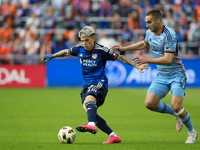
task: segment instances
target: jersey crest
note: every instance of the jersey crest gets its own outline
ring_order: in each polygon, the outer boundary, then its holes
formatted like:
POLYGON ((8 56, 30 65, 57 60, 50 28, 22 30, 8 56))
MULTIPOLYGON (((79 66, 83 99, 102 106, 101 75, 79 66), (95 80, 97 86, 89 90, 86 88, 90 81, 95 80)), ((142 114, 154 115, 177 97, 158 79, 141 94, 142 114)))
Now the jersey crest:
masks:
POLYGON ((92 58, 95 59, 99 56, 96 54, 92 54, 92 58))

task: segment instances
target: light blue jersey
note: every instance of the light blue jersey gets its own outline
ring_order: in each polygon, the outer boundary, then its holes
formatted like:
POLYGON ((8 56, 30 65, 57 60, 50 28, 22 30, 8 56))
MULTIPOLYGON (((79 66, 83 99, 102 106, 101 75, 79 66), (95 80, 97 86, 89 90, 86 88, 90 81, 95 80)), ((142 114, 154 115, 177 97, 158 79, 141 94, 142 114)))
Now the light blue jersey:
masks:
POLYGON ((172 63, 169 65, 157 65, 158 73, 165 74, 167 75, 168 74, 174 73, 178 71, 185 71, 185 69, 180 58, 179 49, 178 40, 177 36, 175 32, 172 28, 167 27, 163 25, 163 27, 161 32, 159 35, 155 35, 150 29, 146 31, 145 43, 146 43, 151 46, 150 47, 152 51, 155 58, 163 57, 164 55, 164 53, 174 53, 174 57, 172 63))

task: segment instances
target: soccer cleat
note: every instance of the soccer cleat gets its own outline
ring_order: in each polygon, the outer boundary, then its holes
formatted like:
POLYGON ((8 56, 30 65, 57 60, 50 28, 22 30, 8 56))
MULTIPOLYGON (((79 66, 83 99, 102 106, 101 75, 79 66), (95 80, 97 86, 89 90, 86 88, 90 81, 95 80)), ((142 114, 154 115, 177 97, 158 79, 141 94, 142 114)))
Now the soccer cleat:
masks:
POLYGON ((121 141, 120 137, 118 135, 117 137, 113 135, 111 135, 109 139, 108 140, 108 141, 102 143, 105 144, 109 144, 116 143, 120 143, 121 141))
POLYGON ((196 131, 193 133, 189 133, 188 131, 188 137, 185 143, 195 143, 198 136, 197 132, 196 131))
POLYGON ((176 129, 178 132, 182 129, 183 125, 183 124, 179 117, 175 117, 176 125, 176 129))
POLYGON ((87 125, 85 122, 84 125, 80 125, 75 128, 80 132, 89 132, 93 134, 96 134, 97 132, 97 128, 96 127, 91 125, 87 125))

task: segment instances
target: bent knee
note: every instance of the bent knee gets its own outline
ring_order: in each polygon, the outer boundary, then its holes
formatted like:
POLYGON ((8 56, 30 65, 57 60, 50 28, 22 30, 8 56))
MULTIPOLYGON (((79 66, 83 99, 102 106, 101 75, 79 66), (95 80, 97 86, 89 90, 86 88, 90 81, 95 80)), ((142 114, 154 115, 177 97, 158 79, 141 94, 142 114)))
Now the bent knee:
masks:
POLYGON ((182 107, 183 106, 176 105, 174 106, 172 106, 174 112, 176 113, 180 111, 182 107))
POLYGON ((155 111, 157 108, 157 103, 156 103, 152 101, 145 100, 145 107, 150 110, 155 111))

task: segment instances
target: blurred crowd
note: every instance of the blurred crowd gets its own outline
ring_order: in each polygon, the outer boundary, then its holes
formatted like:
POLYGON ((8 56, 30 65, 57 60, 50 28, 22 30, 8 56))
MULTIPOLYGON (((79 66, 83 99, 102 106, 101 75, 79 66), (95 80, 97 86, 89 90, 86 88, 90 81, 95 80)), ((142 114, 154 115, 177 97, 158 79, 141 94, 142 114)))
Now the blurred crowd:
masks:
MULTIPOLYGON (((14 64, 26 63, 31 64, 38 63, 38 58, 41 59, 46 54, 50 54, 55 53, 63 49, 72 47, 79 43, 77 32, 86 25, 91 25, 97 32, 97 42, 108 47, 118 43, 124 46, 144 39, 146 29, 145 16, 148 11, 155 8, 160 10, 163 16, 163 24, 172 28, 176 31, 180 43, 185 43, 186 50, 182 57, 189 59, 194 59, 199 58, 200 28, 200 0, 0 0, 0 63, 16 63, 14 64)), ((143 50, 134 52, 134 55, 145 55, 149 53, 148 48, 143 50)))

